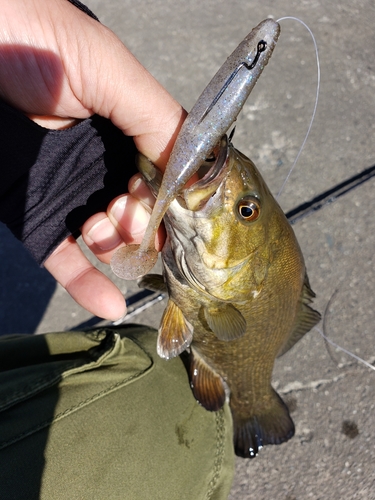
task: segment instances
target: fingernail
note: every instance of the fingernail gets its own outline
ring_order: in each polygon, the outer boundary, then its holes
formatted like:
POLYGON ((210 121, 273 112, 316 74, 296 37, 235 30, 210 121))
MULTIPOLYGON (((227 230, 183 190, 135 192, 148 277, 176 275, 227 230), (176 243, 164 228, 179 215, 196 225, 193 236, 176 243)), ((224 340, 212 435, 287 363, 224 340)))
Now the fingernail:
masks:
POLYGON ((122 238, 112 224, 108 219, 102 219, 93 226, 87 234, 87 237, 91 239, 93 243, 102 250, 110 250, 114 248, 122 242, 122 238))
POLYGON ((129 192, 132 193, 138 189, 143 183, 144 185, 144 181, 139 177, 132 183, 129 189, 129 192))
POLYGON ((138 200, 135 199, 130 196, 126 196, 117 200, 111 209, 111 212, 115 219, 120 223, 122 228, 128 233, 132 235, 136 235, 139 233, 143 233, 147 226, 150 217, 149 213, 138 200))
POLYGON ((139 200, 148 207, 152 208, 155 204, 155 198, 146 183, 142 177, 139 177, 129 183, 129 191, 135 198, 139 200))

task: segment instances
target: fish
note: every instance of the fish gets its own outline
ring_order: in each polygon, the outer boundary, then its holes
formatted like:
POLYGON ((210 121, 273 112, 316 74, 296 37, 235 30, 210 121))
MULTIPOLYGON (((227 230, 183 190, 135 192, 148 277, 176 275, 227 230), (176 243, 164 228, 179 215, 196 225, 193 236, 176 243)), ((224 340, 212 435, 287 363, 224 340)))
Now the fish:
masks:
MULTIPOLYGON (((148 274, 138 282, 141 287, 168 293, 168 302, 161 320, 157 341, 157 351, 162 358, 169 359, 181 355, 185 356, 192 390, 197 401, 209 411, 218 411, 228 399, 233 420, 233 439, 235 452, 239 457, 254 458, 264 445, 284 443, 294 435, 295 428, 286 405, 271 385, 271 381, 275 358, 290 350, 322 317, 310 306, 315 296, 310 286, 302 253, 292 228, 253 162, 234 147, 225 134, 213 151, 214 162, 204 162, 200 180, 180 192, 170 205, 164 217, 167 239, 162 251, 163 275, 148 274)), ((154 195, 158 194, 162 181, 162 174, 148 159, 139 155, 138 168, 154 195)))
POLYGON ((169 205, 179 192, 197 171, 221 138, 232 125, 271 57, 280 33, 280 25, 272 19, 266 19, 260 23, 250 32, 227 59, 209 83, 186 118, 177 137, 168 162, 152 213, 141 244, 122 247, 115 252, 111 260, 112 271, 120 278, 129 280, 138 278, 150 271, 156 262, 158 254, 155 248, 155 238, 156 232, 169 205))

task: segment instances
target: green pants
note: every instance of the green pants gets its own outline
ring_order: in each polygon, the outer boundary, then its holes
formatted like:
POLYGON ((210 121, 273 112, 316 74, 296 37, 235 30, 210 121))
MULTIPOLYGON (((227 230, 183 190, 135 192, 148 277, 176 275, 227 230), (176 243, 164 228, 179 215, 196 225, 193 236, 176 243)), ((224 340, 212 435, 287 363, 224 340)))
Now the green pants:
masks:
POLYGON ((134 325, 126 328, 56 333, 35 336, 15 335, 0 338, 0 500, 114 500, 119 499, 142 500, 227 499, 232 481, 234 464, 231 415, 227 405, 220 411, 211 413, 199 406, 192 395, 184 366, 180 358, 164 361, 156 355, 156 332, 148 328, 134 325))

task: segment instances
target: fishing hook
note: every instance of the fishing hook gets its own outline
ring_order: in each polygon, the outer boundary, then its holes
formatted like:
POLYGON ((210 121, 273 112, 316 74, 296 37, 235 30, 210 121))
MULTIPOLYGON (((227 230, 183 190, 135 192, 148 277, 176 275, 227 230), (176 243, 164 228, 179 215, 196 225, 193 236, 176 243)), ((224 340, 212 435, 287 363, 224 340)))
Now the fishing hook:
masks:
POLYGON ((199 121, 198 124, 200 124, 213 108, 219 100, 230 84, 236 76, 242 67, 245 67, 249 71, 253 69, 256 65, 259 59, 261 53, 265 51, 267 46, 267 41, 262 40, 257 43, 257 52, 252 63, 250 65, 245 61, 240 63, 237 67, 231 74, 225 82, 223 86, 212 102, 208 107, 199 121))

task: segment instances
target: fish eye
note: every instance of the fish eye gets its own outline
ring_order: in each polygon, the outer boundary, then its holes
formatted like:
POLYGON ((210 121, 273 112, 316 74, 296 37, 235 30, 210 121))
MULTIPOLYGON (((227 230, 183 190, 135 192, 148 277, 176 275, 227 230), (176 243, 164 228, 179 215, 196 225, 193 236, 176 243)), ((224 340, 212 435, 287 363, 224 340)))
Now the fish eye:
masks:
POLYGON ((239 216, 243 221, 250 222, 254 221, 259 218, 260 212, 260 204, 258 199, 254 197, 245 197, 240 200, 237 204, 237 211, 239 216))

